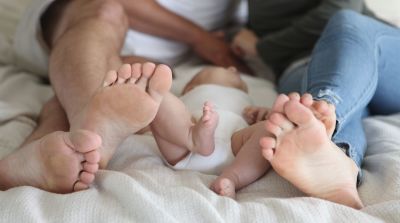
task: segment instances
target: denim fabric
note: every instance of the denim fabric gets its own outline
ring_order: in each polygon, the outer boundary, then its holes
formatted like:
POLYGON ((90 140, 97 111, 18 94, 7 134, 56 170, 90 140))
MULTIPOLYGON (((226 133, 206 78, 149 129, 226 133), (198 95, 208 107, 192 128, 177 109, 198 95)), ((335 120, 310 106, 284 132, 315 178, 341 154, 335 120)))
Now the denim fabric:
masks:
POLYGON ((340 147, 346 149, 348 154, 360 168, 366 149, 366 139, 361 119, 369 115, 385 115, 400 112, 400 30, 354 12, 347 10, 342 10, 332 17, 316 46, 312 54, 310 64, 298 67, 280 79, 278 90, 282 93, 288 93, 292 91, 303 93, 307 92, 312 94, 315 100, 325 100, 335 105, 336 109, 337 121, 336 129, 332 140, 340 147))

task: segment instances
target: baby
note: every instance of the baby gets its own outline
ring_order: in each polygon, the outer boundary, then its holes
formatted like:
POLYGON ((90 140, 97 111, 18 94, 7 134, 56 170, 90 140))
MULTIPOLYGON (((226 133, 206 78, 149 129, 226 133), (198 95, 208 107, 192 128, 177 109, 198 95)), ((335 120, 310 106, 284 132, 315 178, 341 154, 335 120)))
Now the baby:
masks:
POLYGON ((269 167, 269 163, 261 154, 259 139, 267 134, 262 121, 249 127, 242 115, 243 109, 253 104, 247 92, 247 86, 234 67, 226 69, 221 67, 207 67, 201 71, 185 86, 182 97, 178 98, 171 93, 167 94, 164 98, 156 116, 150 127, 165 161, 172 169, 187 169, 194 170, 209 174, 216 174, 220 176, 211 184, 211 189, 221 195, 234 198, 236 191, 250 184, 265 174, 269 167))

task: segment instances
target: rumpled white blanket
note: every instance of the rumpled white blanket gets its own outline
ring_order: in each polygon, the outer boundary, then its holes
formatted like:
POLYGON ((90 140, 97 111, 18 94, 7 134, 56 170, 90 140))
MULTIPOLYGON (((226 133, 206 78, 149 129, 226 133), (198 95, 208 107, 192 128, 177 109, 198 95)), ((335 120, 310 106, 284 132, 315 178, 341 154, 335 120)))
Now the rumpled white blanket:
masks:
MULTIPOLYGON (((117 151, 110 163, 108 170, 102 170, 97 174, 94 186, 88 190, 66 195, 53 194, 30 187, 20 187, 0 192, 0 222, 400 222, 400 114, 390 116, 368 118, 365 122, 369 146, 363 165, 365 180, 358 190, 366 207, 360 211, 319 199, 306 197, 272 170, 263 178, 238 192, 237 200, 217 196, 207 187, 216 176, 203 174, 192 171, 174 171, 164 165, 153 138, 149 136, 133 136, 127 139, 117 151)), ((13 28, 9 23, 17 20, 17 14, 22 11, 21 6, 27 0, 20 0, 12 2, 0 0, 0 15, 9 19, 7 24, 4 19, 0 19, 0 154, 1 158, 16 148, 36 125, 34 121, 42 105, 52 94, 51 88, 43 84, 33 75, 12 66, 13 56, 10 47, 13 28)), ((260 105, 270 105, 274 97, 274 92, 268 82, 245 78, 251 88, 250 94, 255 102, 260 105)), ((173 89, 175 93, 179 92, 183 85, 200 67, 191 61, 174 70, 178 76, 173 89)))

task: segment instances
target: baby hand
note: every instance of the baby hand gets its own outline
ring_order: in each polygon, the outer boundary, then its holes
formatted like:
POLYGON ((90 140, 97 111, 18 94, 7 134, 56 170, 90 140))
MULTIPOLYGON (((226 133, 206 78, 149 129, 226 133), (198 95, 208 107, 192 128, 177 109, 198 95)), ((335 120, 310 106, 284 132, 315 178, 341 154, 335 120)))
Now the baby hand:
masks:
POLYGON ((267 117, 270 111, 270 109, 265 107, 249 106, 243 110, 243 116, 247 123, 250 125, 254 124, 261 121, 266 120, 267 117))

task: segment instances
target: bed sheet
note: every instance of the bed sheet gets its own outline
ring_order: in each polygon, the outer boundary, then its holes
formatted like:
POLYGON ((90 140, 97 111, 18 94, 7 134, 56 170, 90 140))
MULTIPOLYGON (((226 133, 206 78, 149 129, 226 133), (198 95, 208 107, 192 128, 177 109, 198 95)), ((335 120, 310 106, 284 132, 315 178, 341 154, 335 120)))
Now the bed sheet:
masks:
MULTIPOLYGON (((364 121, 368 140, 368 148, 363 167, 365 179, 359 189, 360 197, 367 206, 360 211, 319 199, 307 197, 272 170, 259 180, 238 192, 236 200, 218 196, 209 189, 209 185, 216 176, 203 174, 193 171, 175 171, 165 166, 161 158, 153 138, 147 135, 129 137, 118 149, 110 163, 108 170, 99 170, 93 187, 85 191, 64 195, 50 193, 28 186, 15 188, 0 192, 0 222, 394 222, 400 222, 400 114, 390 116, 369 118, 364 121)), ((36 125, 34 121, 43 103, 53 94, 49 86, 42 83, 39 78, 11 65, 13 57, 10 48, 13 27, 0 18, 0 95, 0 157, 3 157, 17 147, 36 125)), ((270 105, 275 95, 272 84, 266 81, 244 77, 250 88, 250 94, 257 105, 270 105)), ((186 81, 202 67, 196 60, 190 60, 173 70, 178 77, 174 82, 173 93, 179 93, 186 81)), ((9 21, 17 20, 15 14, 22 11, 21 7, 14 7, 13 3, 22 5, 26 0, 16 1, 7 5, 0 0, 0 15, 4 16, 6 11, 9 21)))
MULTIPOLYGON (((218 196, 207 187, 216 176, 203 174, 193 171, 175 171, 165 166, 161 158, 154 140, 152 136, 131 136, 119 148, 111 161, 107 170, 100 170, 96 177, 94 186, 89 190, 66 195, 53 194, 30 187, 18 187, 0 193, 0 221, 9 222, 294 222, 319 222, 323 221, 342 222, 398 222, 400 218, 399 210, 400 204, 400 114, 394 116, 369 118, 365 121, 369 146, 363 167, 365 174, 365 180, 359 191, 361 198, 367 206, 360 211, 326 201, 307 197, 273 171, 268 172, 263 178, 238 192, 236 200, 218 196)), ((49 87, 42 85, 31 74, 3 65, 0 69, 0 92, 2 103, 0 119, 0 143, 2 156, 12 151, 35 126, 33 119, 41 105, 52 93, 49 87), (38 99, 34 100, 24 98, 28 93, 38 99), (8 96, 2 94, 9 91, 8 96)), ((246 81, 250 86, 254 101, 260 105, 270 105, 275 95, 271 84, 265 81, 247 77, 246 81)), ((190 62, 175 69, 177 79, 174 84, 174 91, 179 92, 183 83, 201 67, 190 62)))

